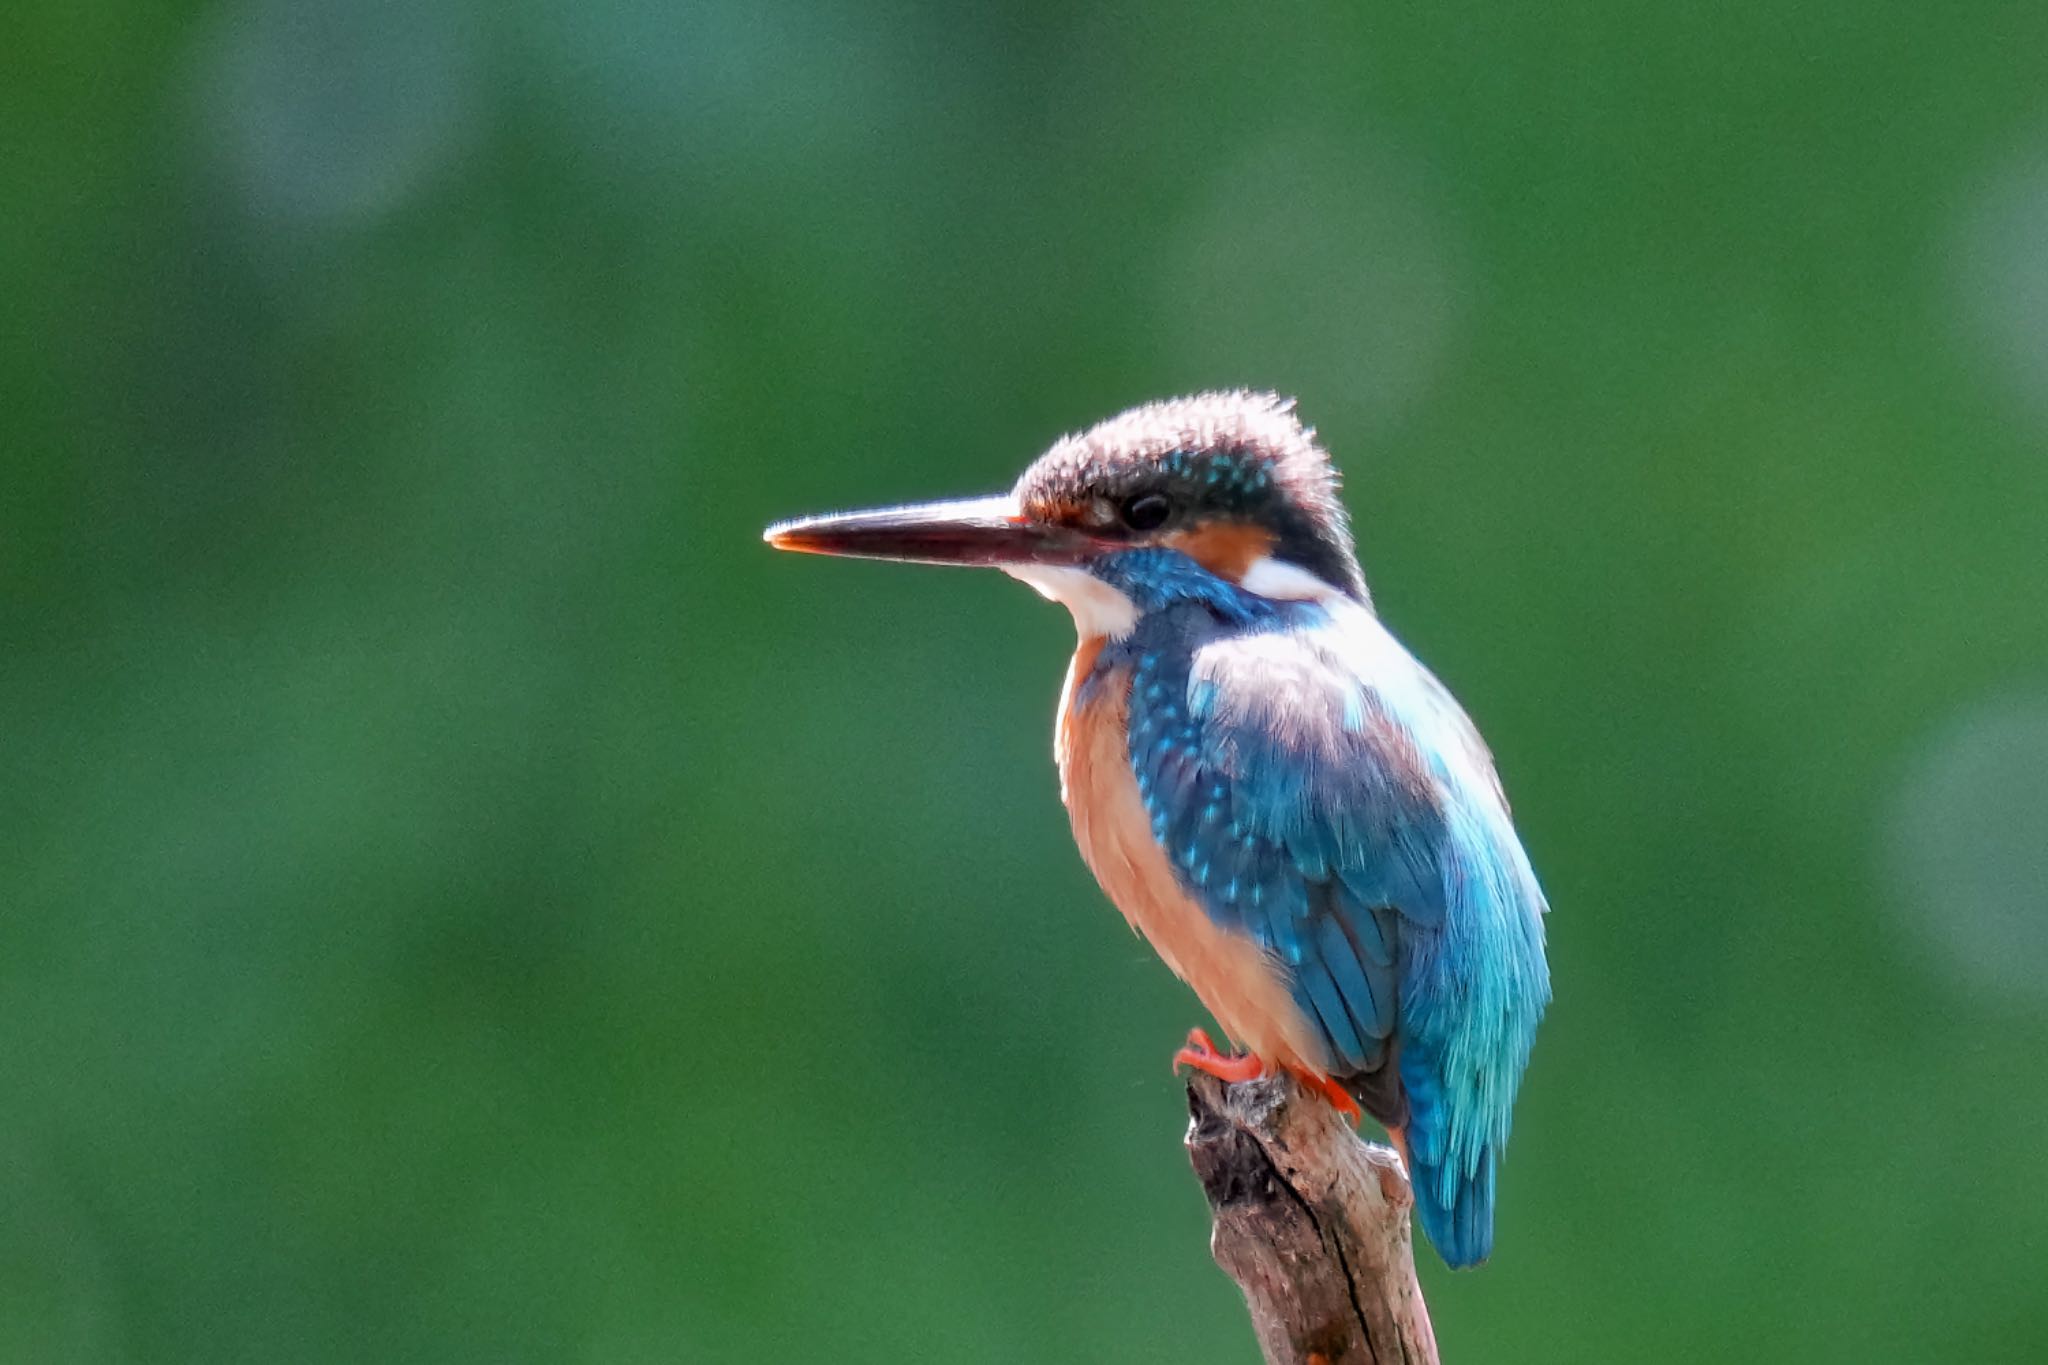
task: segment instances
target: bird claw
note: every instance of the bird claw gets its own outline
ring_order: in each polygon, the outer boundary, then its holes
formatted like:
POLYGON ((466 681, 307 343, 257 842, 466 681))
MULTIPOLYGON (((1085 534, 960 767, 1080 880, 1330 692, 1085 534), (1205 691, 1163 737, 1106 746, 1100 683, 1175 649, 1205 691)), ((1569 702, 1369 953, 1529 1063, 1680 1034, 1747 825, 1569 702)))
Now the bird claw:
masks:
POLYGON ((1364 1114, 1356 1099, 1334 1078, 1296 1070, 1295 1075, 1305 1089, 1320 1095, 1348 1120, 1355 1124, 1363 1119, 1364 1114))
POLYGON ((1204 1029, 1195 1028, 1190 1030, 1185 1043, 1172 1057, 1173 1070, 1176 1075, 1184 1064, 1229 1083, 1239 1083, 1265 1075, 1264 1065, 1256 1056, 1249 1053, 1235 1056, 1219 1052, 1204 1029))
MULTIPOLYGON (((1198 1027, 1190 1030, 1186 1042, 1173 1056, 1173 1069, 1176 1076, 1184 1064, 1234 1085, 1266 1075, 1265 1065, 1254 1054, 1230 1055, 1219 1051, 1206 1031, 1198 1027)), ((1363 1119, 1363 1112, 1354 1097, 1333 1078, 1294 1068, 1289 1068, 1305 1090, 1324 1099, 1343 1116, 1355 1123, 1363 1119)))

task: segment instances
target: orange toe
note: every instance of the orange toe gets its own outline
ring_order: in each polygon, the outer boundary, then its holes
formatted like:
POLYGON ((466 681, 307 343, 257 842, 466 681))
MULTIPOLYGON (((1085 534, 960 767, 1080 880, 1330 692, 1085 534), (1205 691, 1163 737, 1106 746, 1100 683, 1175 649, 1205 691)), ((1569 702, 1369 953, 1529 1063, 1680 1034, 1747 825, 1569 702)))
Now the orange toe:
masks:
POLYGON ((1237 1083, 1257 1078, 1265 1074, 1265 1069, 1257 1057, 1248 1054, 1232 1057, 1224 1056, 1211 1052, 1184 1047, 1174 1054, 1175 1069, 1187 1065, 1230 1083, 1237 1083))
POLYGON ((1298 1070, 1293 1073, 1305 1088, 1322 1096, 1341 1114, 1355 1124, 1364 1118, 1363 1112, 1356 1100, 1342 1085, 1330 1077, 1298 1070))
POLYGON ((1264 1064, 1253 1054, 1233 1056, 1218 1052, 1206 1031, 1200 1028, 1190 1030, 1186 1043, 1173 1056, 1172 1063, 1176 1075, 1182 1065, 1189 1066, 1229 1083, 1239 1083, 1265 1075, 1264 1064))

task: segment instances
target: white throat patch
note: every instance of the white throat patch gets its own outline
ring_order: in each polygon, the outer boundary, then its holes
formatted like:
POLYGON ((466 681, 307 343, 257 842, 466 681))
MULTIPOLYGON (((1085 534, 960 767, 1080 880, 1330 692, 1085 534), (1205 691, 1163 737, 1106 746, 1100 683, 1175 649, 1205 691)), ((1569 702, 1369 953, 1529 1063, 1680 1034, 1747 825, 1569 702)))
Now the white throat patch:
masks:
POLYGON ((1086 571, 1068 567, 1028 564, 1001 566, 1004 572, 1028 585, 1048 599, 1068 607, 1083 640, 1100 636, 1113 640, 1123 638, 1135 627, 1140 612, 1132 599, 1086 571))
POLYGON ((1267 556, 1261 556, 1251 564, 1238 583, 1243 590, 1273 600, 1318 600, 1339 595, 1339 590, 1309 571, 1296 565, 1267 556))

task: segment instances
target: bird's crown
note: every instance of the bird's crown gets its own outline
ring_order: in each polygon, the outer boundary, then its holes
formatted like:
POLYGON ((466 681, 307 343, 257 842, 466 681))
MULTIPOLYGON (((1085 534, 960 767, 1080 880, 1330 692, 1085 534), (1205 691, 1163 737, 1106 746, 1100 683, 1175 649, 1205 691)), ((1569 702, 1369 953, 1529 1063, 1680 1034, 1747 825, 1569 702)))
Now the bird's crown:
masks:
POLYGON ((1014 492, 1022 514, 1042 524, 1070 526, 1096 537, 1177 548, 1229 578, 1240 579, 1249 565, 1266 557, 1305 571, 1332 587, 1362 598, 1364 594, 1335 467, 1295 412, 1293 400, 1270 393, 1239 390, 1203 393, 1139 406, 1056 443, 1025 471, 1014 492))

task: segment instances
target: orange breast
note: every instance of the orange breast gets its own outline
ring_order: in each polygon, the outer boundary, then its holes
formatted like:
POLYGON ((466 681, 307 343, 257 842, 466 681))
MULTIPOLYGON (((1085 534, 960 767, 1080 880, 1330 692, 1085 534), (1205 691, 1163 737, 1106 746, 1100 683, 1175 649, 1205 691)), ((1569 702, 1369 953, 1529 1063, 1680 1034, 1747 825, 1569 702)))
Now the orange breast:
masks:
POLYGON ((1055 748, 1061 775, 1062 793, 1082 855, 1110 899, 1174 972, 1189 984, 1226 1033, 1270 1066, 1287 1066, 1321 1076, 1328 1071, 1326 1053, 1315 1032, 1294 1004, 1277 963, 1249 937, 1220 928, 1178 884, 1164 851, 1152 836, 1126 748, 1127 675, 1103 677, 1085 706, 1076 706, 1078 690, 1100 657, 1101 640, 1085 641, 1071 664, 1062 698, 1055 748))

